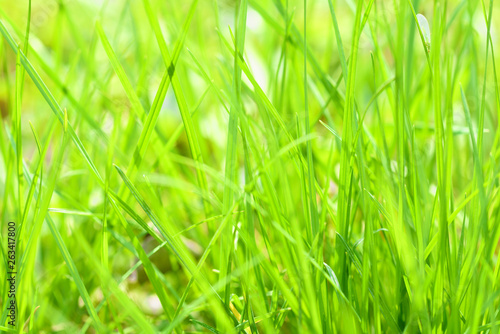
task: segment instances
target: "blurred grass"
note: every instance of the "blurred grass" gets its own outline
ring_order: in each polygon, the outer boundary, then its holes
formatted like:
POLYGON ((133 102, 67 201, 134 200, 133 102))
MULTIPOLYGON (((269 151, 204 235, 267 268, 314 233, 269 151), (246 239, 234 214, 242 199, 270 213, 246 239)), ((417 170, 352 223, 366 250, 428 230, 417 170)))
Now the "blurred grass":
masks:
MULTIPOLYGON (((500 7, 495 1, 453 0, 336 0, 91 1, 69 0, 32 1, 29 21, 29 2, 0 2, 0 108, 1 112, 0 157, 1 255, 7 261, 7 221, 17 222, 17 332, 114 332, 377 333, 398 332, 499 333, 500 323, 499 133, 498 126, 500 107, 495 55, 500 7)), ((8 286, 1 270, 0 300, 6 306, 8 286)), ((0 330, 8 329, 7 310, 3 306, 0 330)))

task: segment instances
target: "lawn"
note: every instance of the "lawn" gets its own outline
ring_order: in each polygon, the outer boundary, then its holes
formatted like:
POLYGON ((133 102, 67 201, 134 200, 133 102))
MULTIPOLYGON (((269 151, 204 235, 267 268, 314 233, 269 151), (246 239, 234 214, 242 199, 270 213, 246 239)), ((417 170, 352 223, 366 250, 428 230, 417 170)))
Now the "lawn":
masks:
POLYGON ((495 53, 500 45, 500 3, 490 0, 277 0, 0 0, 0 251, 3 265, 0 269, 0 332, 22 333, 500 333, 500 98, 495 53))

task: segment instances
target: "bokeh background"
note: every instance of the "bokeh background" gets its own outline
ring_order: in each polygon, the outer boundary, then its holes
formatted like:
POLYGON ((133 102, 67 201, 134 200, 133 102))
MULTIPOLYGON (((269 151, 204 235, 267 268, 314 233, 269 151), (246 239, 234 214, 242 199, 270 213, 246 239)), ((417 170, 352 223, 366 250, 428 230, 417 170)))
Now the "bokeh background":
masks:
MULTIPOLYGON (((239 1, 199 0, 180 51, 175 71, 199 146, 207 186, 203 189, 184 124, 178 97, 170 84, 142 160, 128 177, 186 255, 196 264, 202 257, 229 208, 224 198, 230 112, 234 99, 238 99, 246 121, 239 124, 234 177, 235 198, 246 192, 253 198, 239 203, 231 217, 232 269, 231 290, 233 315, 247 313, 243 296, 248 288, 261 299, 254 307, 255 316, 265 317, 258 327, 261 331, 296 332, 313 328, 296 309, 288 309, 287 298, 262 261, 275 268, 294 296, 300 296, 299 287, 306 288, 292 277, 294 259, 291 240, 301 234, 309 247, 313 242, 307 225, 306 172, 297 167, 296 153, 307 159, 306 142, 310 143, 317 187, 317 207, 321 225, 321 257, 338 273, 338 202, 342 153, 340 137, 343 133, 346 87, 329 1, 307 0, 307 89, 310 130, 304 128, 304 2, 287 0, 248 0, 244 58, 252 79, 243 71, 240 93, 235 87, 235 59, 233 55, 239 1), (260 178, 265 170, 279 202, 283 221, 290 222, 290 231, 272 218, 272 197, 260 178), (255 248, 235 231, 248 222, 243 202, 252 206, 255 248), (247 263, 263 268, 255 286, 246 287, 247 263), (257 86, 275 108, 283 123, 274 119, 257 86), (288 133, 297 141, 298 152, 291 148, 288 133), (245 131, 251 143, 238 136, 245 131), (248 185, 249 172, 256 181, 248 185)), ((360 117, 365 110, 363 141, 355 158, 362 152, 367 182, 364 186, 392 216, 398 209, 398 136, 396 120, 397 103, 404 103, 405 129, 415 135, 405 137, 405 185, 409 200, 403 204, 409 216, 415 206, 421 207, 426 247, 438 232, 436 194, 438 185, 434 107, 438 98, 450 147, 445 145, 449 214, 475 189, 473 155, 459 84, 468 100, 476 136, 482 107, 484 111, 483 155, 486 181, 496 185, 497 133, 499 100, 491 52, 498 49, 499 3, 493 2, 489 56, 486 60, 488 1, 440 1, 447 22, 443 22, 440 69, 441 99, 433 94, 429 64, 408 2, 375 1, 360 36, 353 97, 360 117), (413 165, 420 173, 415 184, 413 165)), ((27 58, 66 115, 108 188, 113 190, 154 230, 155 224, 125 186, 113 163, 125 171, 131 166, 148 115, 167 69, 142 1, 33 0, 27 58), (141 106, 134 104, 117 74, 95 25, 98 21, 141 106)), ((107 330, 138 331, 134 312, 140 312, 158 331, 167 329, 170 321, 143 267, 136 265, 138 257, 132 241, 112 208, 107 194, 72 141, 64 142, 64 128, 32 79, 26 73, 22 93, 21 138, 25 172, 33 177, 40 157, 33 131, 43 147, 48 142, 42 170, 42 194, 55 179, 48 211, 107 330), (124 311, 128 304, 105 289, 99 264, 105 264, 107 273, 134 306, 130 314, 124 311), (64 152, 59 172, 53 175, 60 149, 64 152)), ((96 331, 81 293, 49 227, 44 222, 34 247, 30 275, 26 275, 20 311, 26 318, 38 307, 28 325, 36 332, 63 332, 96 331)), ((418 331, 418 311, 412 307, 401 274, 403 258, 393 260, 399 246, 392 233, 390 219, 374 205, 362 206, 361 166, 354 164, 353 207, 346 239, 361 261, 366 252, 362 244, 367 222, 374 221, 376 257, 370 264, 378 268, 377 290, 399 327, 418 331)), ((2 222, 21 219, 16 171, 15 128, 16 55, 3 36, 0 40, 0 108, 1 112, 0 199, 2 222)), ((173 252, 143 229, 136 219, 120 207, 127 223, 146 253, 156 251, 150 258, 169 297, 173 314, 191 276, 173 252)), ((169 50, 173 55, 192 5, 191 1, 150 1, 169 50)), ((179 328, 188 332, 207 331, 197 321, 215 326, 218 310, 214 309, 202 285, 193 284, 179 328)), ((29 1, 0 1, 0 19, 17 44, 23 48, 29 1)), ((345 57, 349 64, 357 4, 354 0, 333 1, 345 57)), ((218 239, 202 268, 207 282, 217 286, 224 253, 218 239)), ((343 280, 351 282, 345 293, 355 309, 363 309, 362 277, 356 275, 355 260, 343 280)), ((497 184, 488 194, 488 229, 496 248, 498 213, 497 184)), ((322 330, 370 330, 354 320, 355 325, 341 323, 356 316, 349 312, 327 317, 333 324, 322 330)), ((41 215, 35 198, 27 213, 24 239, 18 257, 41 215)), ((432 31, 435 1, 412 1, 415 11, 427 17, 432 31)), ((382 319, 373 329, 393 330, 387 319, 369 307, 362 319, 382 319)), ((407 217, 409 253, 418 252, 415 222, 407 217)), ((456 216, 455 238, 473 219, 461 210, 456 216)), ((425 267, 421 272, 427 291, 427 303, 431 305, 433 285, 425 277, 425 267)), ((440 255, 431 249, 426 265, 434 269, 440 255)), ((498 249, 494 248, 489 265, 496 269, 498 249)), ((21 203, 25 203, 30 184, 25 183, 21 203)), ((491 310, 498 312, 498 298, 493 296, 491 310)), ((491 277, 477 285, 496 281, 493 268, 491 277)), ((334 302, 333 310, 343 309, 342 302, 334 302)), ((330 298, 336 291, 323 287, 330 298)), ((369 1, 363 1, 363 13, 369 1)))

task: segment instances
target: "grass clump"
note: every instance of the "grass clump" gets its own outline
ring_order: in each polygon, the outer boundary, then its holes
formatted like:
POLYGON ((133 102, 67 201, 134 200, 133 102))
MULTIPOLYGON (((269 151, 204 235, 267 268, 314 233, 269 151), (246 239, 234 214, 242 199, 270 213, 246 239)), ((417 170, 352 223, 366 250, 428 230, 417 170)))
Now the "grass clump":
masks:
MULTIPOLYGON (((133 1, 50 1, 42 3, 18 2, 0 6, 0 103, 3 130, 0 135, 1 253, 7 269, 8 222, 16 222, 16 324, 9 324, 7 307, 2 308, 0 330, 9 332, 286 333, 498 333, 500 329, 499 121, 500 101, 495 58, 498 4, 493 1, 453 0, 418 1, 344 0, 133 1)), ((0 299, 5 306, 10 302, 7 270, 0 271, 0 299)))

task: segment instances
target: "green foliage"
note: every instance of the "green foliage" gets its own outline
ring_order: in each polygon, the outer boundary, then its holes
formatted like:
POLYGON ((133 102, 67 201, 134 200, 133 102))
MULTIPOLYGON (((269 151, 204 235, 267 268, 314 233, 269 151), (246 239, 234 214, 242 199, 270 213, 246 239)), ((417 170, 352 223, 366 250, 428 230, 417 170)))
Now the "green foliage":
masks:
POLYGON ((498 3, 482 0, 373 0, 99 1, 61 0, 10 2, 0 0, 0 105, 2 121, 0 136, 0 253, 7 267, 8 221, 16 222, 17 326, 8 325, 6 269, 0 270, 1 332, 158 333, 500 333, 500 148, 500 98, 495 57, 498 3))

